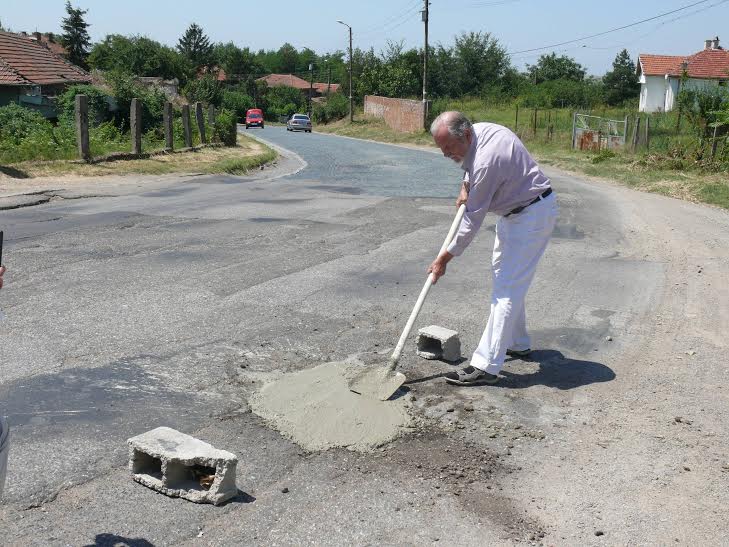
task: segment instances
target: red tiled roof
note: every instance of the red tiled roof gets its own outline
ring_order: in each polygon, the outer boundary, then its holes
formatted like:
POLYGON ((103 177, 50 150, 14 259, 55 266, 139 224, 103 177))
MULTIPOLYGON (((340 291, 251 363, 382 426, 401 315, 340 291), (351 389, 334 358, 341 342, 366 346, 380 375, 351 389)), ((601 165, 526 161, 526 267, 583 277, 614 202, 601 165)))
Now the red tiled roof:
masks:
POLYGON ((270 74, 270 75, 257 79, 257 81, 265 81, 269 87, 280 86, 287 86, 299 89, 309 89, 310 83, 303 79, 291 74, 270 74))
POLYGON ((80 68, 75 66, 53 53, 35 40, 28 37, 6 32, 0 32, 0 67, 4 66, 6 68, 0 68, 0 84, 7 85, 44 85, 66 83, 91 82, 91 76, 80 68))
POLYGON ((340 84, 330 84, 318 82, 314 82, 313 86, 316 91, 322 94, 326 93, 328 90, 333 93, 338 91, 340 84))
POLYGON ((729 79, 729 51, 721 49, 706 49, 689 56, 667 56, 643 54, 639 55, 639 62, 642 72, 647 76, 663 76, 667 75, 680 77, 683 71, 682 63, 686 62, 686 70, 689 78, 710 79, 729 79))

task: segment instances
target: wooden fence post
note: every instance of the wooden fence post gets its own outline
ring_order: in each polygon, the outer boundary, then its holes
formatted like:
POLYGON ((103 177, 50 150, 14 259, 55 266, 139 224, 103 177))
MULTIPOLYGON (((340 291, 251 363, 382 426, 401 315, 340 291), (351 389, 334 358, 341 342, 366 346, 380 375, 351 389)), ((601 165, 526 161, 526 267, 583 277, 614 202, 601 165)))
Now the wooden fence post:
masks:
POLYGON ((86 95, 76 95, 75 100, 75 114, 77 141, 79 157, 88 162, 90 159, 89 136, 88 113, 88 99, 86 95))
POLYGON ((142 142, 141 138, 142 128, 142 105, 140 100, 134 97, 131 102, 130 113, 130 130, 132 141, 132 154, 138 155, 142 153, 142 142))
POLYGON ((210 127, 214 127, 215 125, 216 110, 214 105, 210 104, 208 107, 208 123, 210 127))
POLYGON ((575 141, 576 133, 576 125, 577 111, 573 112, 572 127, 572 149, 574 149, 576 145, 575 141))
POLYGON ((193 145, 192 140, 192 136, 190 114, 190 106, 186 104, 182 106, 182 118, 184 135, 185 147, 188 148, 192 148, 193 145))
POLYGON ((517 102, 516 106, 515 121, 514 134, 518 133, 518 126, 519 110, 519 106, 517 102))
POLYGON ((203 106, 201 102, 196 102, 194 106, 195 110, 195 117, 200 137, 201 144, 207 144, 206 131, 204 118, 203 111, 203 106))
POLYGON ((532 124, 533 134, 535 138, 537 134, 537 112, 538 112, 537 108, 534 108, 533 115, 533 122, 532 124))
POLYGON ((640 116, 636 116, 635 123, 633 131, 632 148, 633 154, 637 151, 640 133, 641 120, 640 116))
POLYGON ((718 142, 717 138, 718 124, 714 126, 713 137, 711 151, 711 160, 714 161, 716 155, 718 142))
POLYGON ((625 115, 624 120, 623 142, 623 146, 625 150, 627 150, 628 144, 628 119, 629 119, 628 115, 625 115))
POLYGON ((163 117, 163 122, 165 137, 165 149, 171 152, 174 148, 173 117, 173 106, 170 101, 166 101, 164 106, 163 117))
POLYGON ((646 118, 645 131, 645 139, 646 151, 650 151, 650 117, 649 114, 646 118))

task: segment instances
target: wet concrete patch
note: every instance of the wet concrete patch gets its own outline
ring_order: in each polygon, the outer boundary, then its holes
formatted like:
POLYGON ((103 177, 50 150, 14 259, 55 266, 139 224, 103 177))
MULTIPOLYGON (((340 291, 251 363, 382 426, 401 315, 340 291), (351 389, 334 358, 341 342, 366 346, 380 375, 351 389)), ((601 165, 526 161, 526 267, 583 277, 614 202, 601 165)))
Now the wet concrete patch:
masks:
POLYGON ((187 194, 191 192, 194 192, 197 188, 189 186, 176 186, 172 187, 150 192, 141 194, 141 197, 157 197, 161 198, 187 194))

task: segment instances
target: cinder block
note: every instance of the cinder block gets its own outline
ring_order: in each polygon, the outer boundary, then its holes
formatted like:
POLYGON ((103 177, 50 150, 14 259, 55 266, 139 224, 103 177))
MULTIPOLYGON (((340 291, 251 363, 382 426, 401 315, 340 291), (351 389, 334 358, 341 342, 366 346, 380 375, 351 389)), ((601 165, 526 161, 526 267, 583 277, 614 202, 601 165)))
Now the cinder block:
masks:
POLYGON ((210 503, 218 505, 237 495, 238 490, 235 481, 237 458, 234 454, 223 450, 218 450, 211 445, 188 435, 167 427, 160 427, 132 438, 127 441, 130 447, 130 459, 129 466, 134 480, 165 495, 183 498, 196 503, 210 503))
POLYGON ((461 356, 461 350, 458 332, 440 326, 433 325, 420 329, 417 339, 417 354, 426 359, 441 359, 447 361, 457 361, 461 356))

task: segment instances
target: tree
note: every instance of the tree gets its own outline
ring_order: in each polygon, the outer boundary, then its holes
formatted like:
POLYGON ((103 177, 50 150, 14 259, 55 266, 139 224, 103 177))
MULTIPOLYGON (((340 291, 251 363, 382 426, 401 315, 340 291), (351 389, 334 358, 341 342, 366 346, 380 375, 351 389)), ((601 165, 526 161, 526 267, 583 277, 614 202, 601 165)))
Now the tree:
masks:
POLYGON ((587 70, 569 56, 557 56, 555 52, 550 54, 540 56, 536 65, 527 65, 527 71, 531 78, 533 83, 537 84, 545 81, 560 80, 565 80, 580 81, 584 80, 587 70))
POLYGON ((475 32, 469 32, 456 37, 452 55, 454 63, 452 76, 455 80, 456 84, 454 91, 456 95, 478 94, 486 87, 498 84, 510 66, 510 61, 505 48, 500 45, 499 41, 489 33, 475 32))
POLYGON ((258 77, 263 75, 264 70, 263 68, 248 48, 241 49, 232 42, 221 44, 215 44, 213 51, 213 58, 215 63, 224 70, 229 77, 235 75, 240 78, 246 79, 248 77, 258 77))
POLYGON ((67 15, 62 21, 61 26, 64 32, 61 38, 62 45, 67 49, 69 61, 74 64, 86 69, 89 68, 86 61, 88 54, 88 48, 90 45, 90 38, 87 30, 90 25, 84 21, 84 16, 88 10, 83 10, 79 8, 73 8, 69 0, 65 7, 67 15))
POLYGON ((197 68, 209 65, 212 59, 213 51, 213 47, 204 32, 202 28, 193 22, 178 41, 177 50, 197 68))
POLYGON ((193 73, 192 68, 186 58, 171 48, 149 38, 141 36, 133 36, 129 37, 115 34, 106 36, 104 40, 94 45, 88 57, 88 63, 93 68, 105 71, 113 71, 140 76, 156 76, 168 79, 177 78, 184 85, 193 73))
POLYGON ((610 105, 616 105, 621 104, 628 100, 638 98, 640 91, 640 85, 636 73, 636 67, 634 63, 631 59, 627 50, 623 49, 616 57, 613 63, 612 71, 608 72, 603 78, 606 93, 605 98, 606 102, 610 105))

